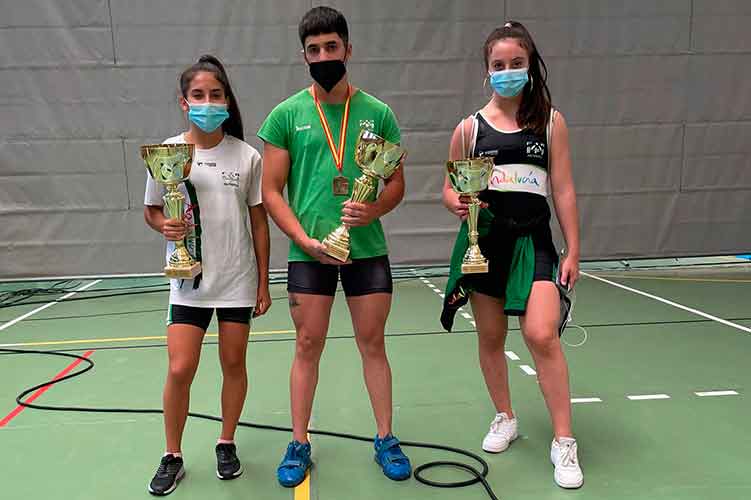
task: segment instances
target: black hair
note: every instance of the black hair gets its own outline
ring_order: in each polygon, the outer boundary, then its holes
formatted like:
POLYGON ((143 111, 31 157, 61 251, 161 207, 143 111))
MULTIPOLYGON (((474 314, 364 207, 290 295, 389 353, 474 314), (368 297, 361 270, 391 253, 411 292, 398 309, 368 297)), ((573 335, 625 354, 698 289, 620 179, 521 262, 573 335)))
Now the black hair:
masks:
POLYGON ((225 95, 227 99, 229 118, 222 123, 222 129, 225 134, 231 135, 241 140, 244 140, 244 134, 242 121, 240 111, 226 71, 223 65, 215 56, 209 55, 203 55, 191 66, 182 73, 179 80, 179 87, 182 96, 187 99, 191 82, 197 73, 202 72, 207 72, 212 73, 215 77, 223 86, 225 95))
POLYGON ((300 40, 304 49, 306 37, 332 33, 338 34, 343 41, 346 48, 349 36, 347 23, 343 14, 339 11, 330 7, 324 6, 319 6, 311 9, 305 14, 299 24, 298 29, 300 40))
POLYGON ((550 93, 547 83, 547 68, 528 30, 521 23, 514 21, 509 21, 502 27, 494 29, 487 38, 483 48, 484 72, 488 73, 489 56, 494 43, 500 40, 512 38, 518 40, 520 45, 527 51, 529 59, 529 81, 523 89, 522 101, 516 117, 518 124, 523 128, 531 129, 540 134, 544 134, 549 119, 552 102, 550 93))

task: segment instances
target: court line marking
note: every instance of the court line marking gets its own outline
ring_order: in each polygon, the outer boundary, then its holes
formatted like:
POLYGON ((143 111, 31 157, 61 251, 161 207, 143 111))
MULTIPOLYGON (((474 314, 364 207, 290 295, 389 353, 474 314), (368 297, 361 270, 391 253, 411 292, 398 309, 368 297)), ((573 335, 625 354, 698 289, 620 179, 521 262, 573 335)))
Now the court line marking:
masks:
MULTIPOLYGON (((434 284, 424 277, 420 277, 420 280, 442 298, 445 298, 445 294, 437 287, 434 284)), ((462 307, 457 310, 463 318, 469 322, 472 326, 476 328, 476 322, 471 314, 462 307)), ((532 376, 538 375, 534 368, 528 365, 520 365, 519 368, 526 374, 532 376)), ((512 351, 505 351, 505 355, 512 361, 520 361, 520 357, 512 351)), ((416 274, 415 269, 411 270, 416 274)))
POLYGON ((641 295, 674 307, 722 324, 743 331, 747 333, 751 333, 751 329, 730 321, 718 317, 693 308, 688 307, 673 301, 624 285, 584 272, 580 273, 588 277, 631 292, 636 294, 641 295))
POLYGON ((728 396, 735 396, 740 394, 736 391, 732 390, 726 390, 724 391, 707 391, 695 392, 696 395, 700 397, 707 397, 728 396))
MULTIPOLYGON (((47 341, 16 343, 0 344, 0 348, 26 347, 56 345, 69 345, 93 343, 112 343, 149 340, 166 340, 167 336, 163 335, 161 336, 151 336, 129 337, 82 339, 69 340, 47 341)), ((295 330, 272 330, 270 331, 251 331, 249 335, 263 335, 284 334, 295 333, 295 330)), ((218 333, 206 333, 205 337, 218 337, 218 333)))
POLYGON ((103 280, 99 279, 82 286, 71 292, 55 300, 41 306, 14 319, 7 322, 0 326, 0 331, 4 330, 25 319, 68 298, 70 298, 78 292, 83 291, 97 284, 103 280))
POLYGON ((717 283, 751 283, 751 280, 718 278, 692 278, 674 277, 660 276, 638 275, 625 275, 603 274, 599 274, 600 277, 618 279, 638 279, 651 280, 674 281, 704 282, 717 283))
POLYGON ((537 374, 537 373, 531 366, 523 364, 524 365, 520 365, 520 369, 526 373, 528 375, 533 376, 537 374))
POLYGON ((633 401, 650 400, 655 400, 670 399, 670 396, 667 394, 646 394, 644 395, 627 395, 628 399, 633 401))
MULTIPOLYGON (((73 362, 55 376, 52 380, 53 383, 48 384, 38 389, 23 402, 27 403, 31 403, 52 387, 54 382, 65 376, 81 363, 82 359, 75 359, 73 362)), ((27 408, 21 405, 19 405, 0 421, 0 428, 4 427, 17 416, 27 408)), ((83 354, 83 357, 88 358, 94 353, 94 350, 90 350, 83 354)))
POLYGON ((306 473, 305 477, 302 483, 301 483, 294 488, 294 500, 310 500, 310 484, 311 468, 306 473))
MULTIPOLYGON (((310 487, 312 471, 312 465, 306 472, 303 482, 298 485, 294 487, 294 494, 293 496, 294 500, 310 500, 310 487)), ((307 434, 308 442, 310 442, 312 447, 311 436, 308 432, 307 434)), ((312 414, 311 419, 312 421, 312 414)))
POLYGON ((602 399, 598 397, 591 397, 587 398, 572 398, 571 401, 572 404, 585 403, 601 403, 602 399))

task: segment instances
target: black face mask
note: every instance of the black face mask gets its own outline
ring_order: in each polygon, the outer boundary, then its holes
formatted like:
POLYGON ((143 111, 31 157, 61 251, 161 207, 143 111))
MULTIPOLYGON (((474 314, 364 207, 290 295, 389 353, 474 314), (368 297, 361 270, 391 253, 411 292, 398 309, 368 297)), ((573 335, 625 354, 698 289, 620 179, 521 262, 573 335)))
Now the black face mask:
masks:
POLYGON ((329 60, 323 61, 309 63, 310 75, 327 93, 331 91, 338 82, 343 78, 346 73, 346 68, 345 63, 341 60, 329 60))

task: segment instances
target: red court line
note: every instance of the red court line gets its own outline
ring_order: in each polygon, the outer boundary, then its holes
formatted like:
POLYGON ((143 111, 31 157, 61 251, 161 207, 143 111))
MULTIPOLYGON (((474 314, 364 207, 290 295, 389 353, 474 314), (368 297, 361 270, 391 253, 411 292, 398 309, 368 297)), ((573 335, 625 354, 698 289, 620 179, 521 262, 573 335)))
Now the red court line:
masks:
MULTIPOLYGON (((8 423, 26 408, 23 406, 19 405, 0 421, 0 428, 4 428, 8 423)), ((54 377, 53 382, 58 380, 66 375, 82 362, 82 359, 77 359, 54 377)), ((27 398, 24 402, 29 404, 46 392, 52 385, 51 383, 40 388, 27 398)), ((94 353, 94 350, 90 350, 83 354, 83 357, 88 358, 94 353)))

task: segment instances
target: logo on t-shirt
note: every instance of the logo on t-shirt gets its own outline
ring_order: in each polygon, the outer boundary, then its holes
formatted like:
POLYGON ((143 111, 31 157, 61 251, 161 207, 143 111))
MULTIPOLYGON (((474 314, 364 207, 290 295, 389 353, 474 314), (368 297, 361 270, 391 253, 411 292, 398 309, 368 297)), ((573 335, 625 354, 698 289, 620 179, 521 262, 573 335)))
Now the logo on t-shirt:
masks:
POLYGON ((223 171, 222 174, 223 182, 225 186, 239 187, 240 181, 240 172, 231 172, 223 171))
POLYGON ((198 167, 204 166, 213 168, 217 166, 216 162, 203 161, 199 161, 196 163, 198 167))
POLYGON ((370 119, 364 119, 360 120, 359 125, 361 129, 366 129, 372 131, 373 131, 374 127, 375 127, 374 120, 370 119))
POLYGON ((545 151, 545 144, 541 142, 535 141, 526 141, 526 152, 527 156, 531 158, 542 159, 544 155, 545 151))
POLYGON ((311 129, 311 125, 310 124, 306 124, 304 125, 297 125, 295 126, 295 130, 298 132, 307 130, 311 129))

